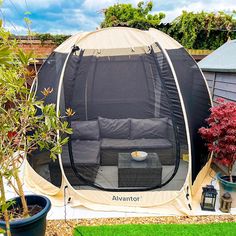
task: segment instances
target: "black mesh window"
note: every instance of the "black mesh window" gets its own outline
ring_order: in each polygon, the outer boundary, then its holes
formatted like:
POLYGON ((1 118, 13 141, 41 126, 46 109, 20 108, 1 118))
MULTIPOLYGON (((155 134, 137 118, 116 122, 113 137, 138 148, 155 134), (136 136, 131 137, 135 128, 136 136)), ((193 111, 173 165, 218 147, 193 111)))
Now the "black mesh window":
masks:
POLYGON ((164 190, 176 190, 181 188, 187 175, 188 163, 180 158, 180 154, 187 153, 186 146, 182 145, 186 150, 180 150, 180 138, 184 139, 182 143, 186 144, 185 126, 178 94, 173 76, 166 60, 161 50, 156 47, 151 53, 131 56, 87 57, 81 57, 81 60, 70 60, 67 68, 77 68, 73 76, 73 83, 71 83, 71 73, 66 73, 64 79, 64 94, 69 92, 71 99, 65 98, 66 106, 71 107, 76 113, 70 122, 74 132, 71 136, 69 145, 64 147, 62 158, 65 174, 72 185, 76 188, 86 188, 94 187, 114 191, 136 191, 160 188, 164 190), (146 159, 141 161, 142 154, 147 154, 146 159), (177 171, 179 176, 176 176, 177 171))
MULTIPOLYGON (((70 57, 66 67, 60 99, 60 109, 63 113, 68 106, 75 111, 75 115, 68 120, 73 130, 69 143, 63 147, 62 160, 65 175, 74 188, 83 189, 97 188, 110 191, 122 191, 167 190, 180 190, 185 182, 188 170, 188 154, 184 119, 179 96, 176 86, 176 82, 166 58, 158 45, 152 45, 149 53, 119 56, 85 56, 82 51, 70 57)), ((49 175, 43 176, 59 187, 61 183, 61 172, 57 162, 46 163, 49 175)), ((54 85, 56 92, 60 73, 54 60, 54 66, 50 67, 46 64, 44 70, 48 67, 55 78, 54 85)), ((48 85, 44 76, 39 88, 48 85)), ((49 76, 49 71, 46 75, 42 70, 41 75, 49 76)), ((33 166, 37 170, 37 163, 33 166)))

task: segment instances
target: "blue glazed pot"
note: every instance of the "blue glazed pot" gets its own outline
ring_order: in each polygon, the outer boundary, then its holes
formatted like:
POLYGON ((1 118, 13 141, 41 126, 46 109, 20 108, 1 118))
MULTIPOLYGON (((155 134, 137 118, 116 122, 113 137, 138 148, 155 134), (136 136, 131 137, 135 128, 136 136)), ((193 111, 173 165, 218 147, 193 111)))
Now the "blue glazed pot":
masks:
POLYGON ((233 182, 230 182, 229 180, 229 176, 225 176, 220 173, 219 174, 218 172, 217 177, 219 183, 220 189, 220 196, 222 196, 225 192, 229 192, 231 195, 232 199, 232 203, 231 207, 236 207, 236 176, 233 176, 233 182))
MULTIPOLYGON (((35 195, 28 195, 27 194, 26 199, 28 205, 36 205, 36 204, 42 207, 43 209, 39 212, 31 217, 26 218, 19 220, 14 221, 10 223, 10 227, 12 236, 43 236, 45 235, 46 227, 46 216, 51 207, 51 203, 49 199, 43 196, 35 195)), ((10 207, 21 206, 21 201, 19 197, 10 200, 16 201, 15 202, 15 204, 10 207)), ((5 221, 0 221, 0 227, 4 229, 5 229, 5 221)))

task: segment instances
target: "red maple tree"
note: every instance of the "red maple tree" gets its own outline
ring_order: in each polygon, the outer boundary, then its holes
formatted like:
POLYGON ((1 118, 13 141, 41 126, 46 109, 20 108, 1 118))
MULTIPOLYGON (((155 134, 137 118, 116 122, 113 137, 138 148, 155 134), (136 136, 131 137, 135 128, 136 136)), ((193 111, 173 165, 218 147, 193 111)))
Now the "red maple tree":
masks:
POLYGON ((218 104, 210 109, 211 113, 209 118, 206 120, 209 126, 208 128, 202 127, 199 130, 200 135, 201 133, 202 138, 206 140, 208 149, 211 153, 212 152, 217 161, 224 165, 228 168, 228 172, 231 182, 233 182, 232 175, 232 169, 236 160, 236 103, 234 102, 226 101, 219 97, 216 101, 218 104))

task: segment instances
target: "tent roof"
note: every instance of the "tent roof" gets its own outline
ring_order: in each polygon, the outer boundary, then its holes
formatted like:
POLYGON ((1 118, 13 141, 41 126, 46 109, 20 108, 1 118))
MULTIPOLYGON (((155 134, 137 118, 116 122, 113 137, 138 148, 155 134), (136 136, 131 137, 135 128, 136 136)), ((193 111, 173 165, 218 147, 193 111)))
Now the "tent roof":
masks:
POLYGON ((105 28, 100 30, 89 32, 79 33, 71 37, 59 46, 55 51, 64 53, 68 53, 74 44, 78 46, 83 49, 94 50, 101 50, 108 49, 108 50, 129 48, 134 49, 134 48, 147 47, 151 45, 156 42, 157 42, 166 49, 171 49, 183 47, 179 43, 164 33, 158 30, 154 29, 149 29, 148 31, 144 31, 132 28, 122 27, 112 27, 110 28, 105 28))
POLYGON ((223 72, 236 72, 236 40, 232 40, 227 42, 216 50, 201 61, 198 64, 200 68, 204 71, 223 72))

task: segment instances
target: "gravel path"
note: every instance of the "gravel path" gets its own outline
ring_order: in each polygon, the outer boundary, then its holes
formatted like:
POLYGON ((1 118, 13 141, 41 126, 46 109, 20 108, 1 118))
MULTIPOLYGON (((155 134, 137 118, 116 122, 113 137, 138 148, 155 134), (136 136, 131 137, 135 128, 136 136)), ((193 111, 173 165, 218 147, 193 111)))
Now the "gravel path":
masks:
POLYGON ((124 224, 171 224, 175 223, 180 224, 184 224, 193 223, 197 224, 208 223, 231 222, 236 222, 236 215, 231 215, 215 216, 209 215, 211 216, 185 216, 173 217, 175 216, 167 217, 153 217, 119 218, 105 218, 93 219, 73 220, 69 220, 66 222, 63 220, 51 220, 47 221, 47 231, 46 236, 71 236, 74 227, 78 225, 89 226, 105 225, 124 224))

